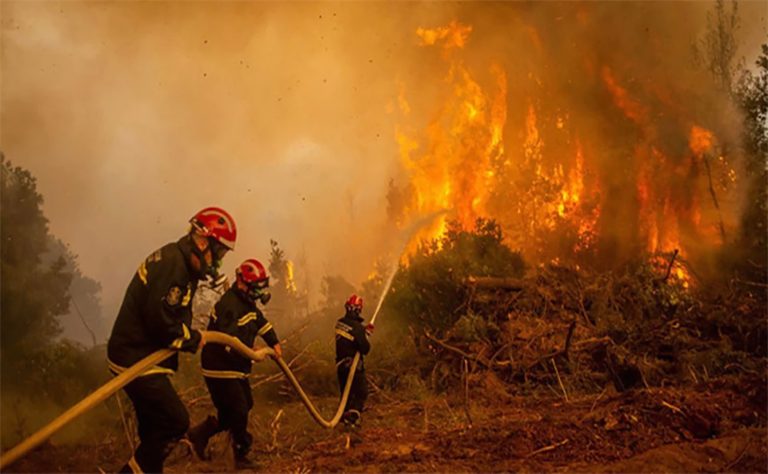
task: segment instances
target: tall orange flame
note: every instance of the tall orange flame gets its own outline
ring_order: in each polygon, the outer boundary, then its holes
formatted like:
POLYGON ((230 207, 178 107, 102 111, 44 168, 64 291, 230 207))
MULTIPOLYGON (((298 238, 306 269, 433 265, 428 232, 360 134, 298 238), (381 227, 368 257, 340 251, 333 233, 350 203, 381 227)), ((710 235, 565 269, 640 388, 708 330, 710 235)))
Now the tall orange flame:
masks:
MULTIPOLYGON (((612 113, 629 130, 638 130, 620 180, 602 183, 607 171, 614 172, 615 165, 605 166, 599 139, 584 132, 583 123, 564 106, 546 108, 550 101, 531 93, 507 110, 507 74, 501 66, 494 64, 485 82, 464 61, 473 27, 454 21, 445 26, 416 29, 420 47, 438 51, 447 72, 437 88, 440 101, 428 112, 432 119, 424 126, 409 124, 414 116, 405 84, 400 84, 397 105, 402 119, 395 132, 401 162, 408 180, 404 215, 411 218, 445 209, 464 229, 471 228, 478 217, 493 217, 501 223, 511 243, 535 258, 553 259, 595 255, 603 233, 628 224, 628 231, 620 229, 613 235, 632 240, 629 249, 636 249, 638 242, 649 254, 669 253, 679 248, 681 258, 688 256, 688 245, 703 237, 712 242, 712 209, 703 209, 708 195, 700 165, 714 161, 730 180, 736 177, 723 156, 716 158, 717 140, 712 132, 691 122, 681 104, 675 104, 675 95, 657 84, 650 85, 635 80, 629 88, 611 66, 589 65, 588 74, 597 74, 597 83, 606 91, 612 113), (508 113, 519 119, 519 129, 511 135, 515 141, 505 143, 508 113), (674 144, 687 137, 689 152, 668 146, 670 140, 661 140, 677 133, 674 144), (678 119, 659 125, 659 105, 667 108, 678 119), (612 198, 627 196, 634 185, 634 195, 604 214, 612 198), (555 146, 544 141, 553 137, 559 140, 555 146)), ((438 237, 446 227, 445 218, 417 237, 421 239, 438 237)), ((531 43, 539 54, 545 53, 537 32, 530 27, 531 43)), ((533 73, 527 75, 538 91, 544 87, 533 73)), ((675 267, 673 274, 683 279, 686 270, 675 267)), ((709 195, 715 196, 710 176, 709 195)))
MULTIPOLYGON (((399 128, 395 135, 400 148, 401 161, 408 173, 414 194, 410 209, 412 214, 425 214, 444 209, 451 211, 451 218, 456 220, 465 228, 471 228, 477 218, 485 214, 485 206, 494 176, 491 162, 503 154, 503 131, 506 118, 506 75, 500 67, 493 67, 491 71, 496 80, 493 92, 486 92, 463 63, 457 52, 466 44, 471 28, 453 21, 448 26, 431 29, 419 28, 416 33, 422 40, 422 46, 442 46, 448 69, 445 84, 449 94, 445 102, 440 105, 434 120, 423 130, 410 134, 399 128)), ((427 232, 422 238, 438 236, 445 227, 445 217, 427 232)), ((402 109, 410 109, 408 102, 404 97, 399 100, 402 109)))

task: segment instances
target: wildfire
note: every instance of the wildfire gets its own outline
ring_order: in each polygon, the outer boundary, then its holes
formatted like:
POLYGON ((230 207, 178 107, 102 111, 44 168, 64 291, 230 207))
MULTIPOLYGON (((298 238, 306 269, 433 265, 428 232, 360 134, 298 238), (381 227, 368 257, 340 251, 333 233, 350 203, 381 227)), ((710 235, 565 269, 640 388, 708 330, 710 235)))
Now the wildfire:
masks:
MULTIPOLYGON (((408 207, 411 215, 422 215, 445 209, 452 211, 451 219, 457 219, 464 228, 471 228, 478 217, 485 216, 485 207, 495 174, 491 164, 503 154, 503 131, 506 118, 506 75, 500 67, 490 69, 496 80, 496 89, 488 93, 478 82, 469 69, 465 66, 458 53, 466 44, 472 28, 453 21, 447 26, 430 29, 420 28, 416 31, 423 47, 442 46, 447 68, 445 82, 447 90, 445 101, 439 105, 435 117, 425 129, 408 133, 401 126, 395 134, 400 150, 401 163, 408 172, 413 192, 412 201, 408 207)), ((437 237, 445 230, 445 218, 441 218, 433 227, 417 238, 422 239, 437 237)), ((410 105, 402 94, 398 101, 401 110, 410 110, 410 105)))
MULTIPOLYGON (((672 155, 660 145, 660 134, 656 129, 657 125, 650 119, 649 109, 636 99, 626 88, 622 87, 610 69, 603 68, 602 78, 615 106, 621 110, 626 118, 636 124, 641 132, 641 138, 635 148, 635 162, 637 166, 636 196, 639 207, 639 226, 646 239, 646 250, 651 253, 668 253, 678 248, 681 256, 687 255, 686 247, 692 244, 700 246, 702 240, 715 244, 722 244, 725 233, 721 215, 719 223, 720 238, 716 235, 718 227, 715 223, 720 210, 712 180, 712 172, 706 154, 713 151, 716 140, 712 132, 698 125, 692 125, 687 133, 688 147, 693 155, 672 155), (709 180, 708 190, 714 209, 703 213, 701 193, 705 188, 705 175, 709 180), (701 168, 707 172, 702 177, 701 168)), ((677 265, 669 272, 688 287, 691 279, 686 268, 677 265)), ((727 177, 736 176, 732 169, 728 169, 727 177)), ((727 168, 726 160, 721 160, 721 168, 727 168)), ((664 102, 670 102, 665 93, 664 102)))
POLYGON ((612 96, 614 104, 624 112, 626 116, 638 124, 643 126, 647 124, 649 113, 646 107, 641 103, 632 98, 628 91, 623 86, 619 85, 610 68, 604 67, 602 70, 602 77, 605 84, 612 96))
POLYGON ((285 288, 290 292, 296 292, 296 287, 294 279, 294 266, 292 260, 286 260, 286 275, 285 288))
POLYGON ((651 260, 651 264, 657 274, 666 281, 687 289, 693 285, 693 278, 690 271, 682 261, 679 255, 679 249, 674 249, 674 251, 666 253, 657 253, 651 260))
POLYGON ((697 125, 693 125, 690 131, 689 138, 689 148, 695 155, 700 156, 704 153, 709 151, 713 148, 714 138, 712 132, 697 125))
POLYGON ((441 42, 445 51, 455 48, 460 49, 464 47, 472 30, 471 26, 463 25, 453 20, 448 26, 429 29, 425 28, 418 28, 416 32, 417 36, 421 39, 422 45, 431 46, 435 45, 441 42))
MULTIPOLYGON (((452 211, 448 218, 457 220, 463 228, 472 228, 477 218, 487 216, 489 199, 494 191, 509 186, 510 173, 514 172, 515 165, 506 154, 504 144, 504 129, 507 119, 507 78, 504 69, 495 64, 490 67, 492 86, 484 88, 463 61, 461 53, 473 28, 452 21, 448 26, 433 28, 419 28, 416 32, 422 47, 441 47, 446 67, 444 100, 436 106, 435 118, 424 128, 409 131, 401 124, 395 132, 403 168, 407 171, 412 195, 405 213, 412 215, 421 215, 444 209, 452 211)), ((543 158, 543 141, 539 129, 536 106, 530 101, 526 113, 521 166, 532 171, 535 178, 529 196, 520 195, 521 214, 531 218, 522 218, 529 234, 551 230, 564 225, 573 228, 578 236, 573 251, 581 251, 594 244, 596 237, 596 225, 600 214, 599 183, 593 183, 589 196, 585 196, 585 161, 582 146, 577 137, 570 159, 548 165, 543 158), (545 193, 538 191, 544 188, 553 190, 545 193)), ((436 238, 447 228, 445 218, 418 236, 419 240, 436 238)), ((402 116, 408 117, 412 108, 405 96, 404 86, 400 85, 397 103, 402 116)), ((567 113, 557 117, 557 128, 565 129, 567 120, 567 113)))
MULTIPOLYGON (((488 73, 470 68, 466 61, 473 27, 453 21, 449 25, 416 29, 419 47, 439 52, 445 74, 435 83, 437 102, 429 109, 416 111, 408 100, 409 84, 398 83, 397 109, 400 119, 395 133, 402 168, 407 176, 399 226, 413 218, 445 209, 451 212, 417 237, 417 241, 439 237, 446 229, 446 219, 456 220, 463 229, 471 229, 478 217, 491 217, 500 223, 512 245, 538 261, 567 260, 580 255, 597 256, 602 242, 618 242, 625 256, 641 247, 650 255, 668 254, 679 248, 680 257, 689 258, 689 250, 705 240, 709 246, 718 241, 712 230, 719 209, 714 188, 720 182, 732 183, 737 173, 728 167, 728 158, 718 155, 715 133, 691 122, 674 93, 657 84, 635 80, 625 85, 621 73, 607 65, 586 68, 609 100, 599 113, 627 130, 623 151, 607 159, 605 143, 617 146, 587 127, 594 119, 581 117, 565 105, 553 107, 537 74, 532 71, 526 75, 535 87, 526 90, 522 100, 508 102, 508 74, 500 64, 489 64, 488 73), (432 117, 425 125, 413 124, 417 116, 432 117), (658 120, 666 116, 658 107, 665 107, 674 119, 658 120), (510 130, 508 115, 517 129, 510 130), (688 150, 678 145, 687 139, 688 150), (719 175, 713 177, 709 163, 719 175)), ((686 265, 673 264, 670 279, 691 282, 686 265)), ((539 54, 546 54, 536 30, 531 29, 532 47, 539 54)), ((720 220, 721 242, 724 224, 720 220)))

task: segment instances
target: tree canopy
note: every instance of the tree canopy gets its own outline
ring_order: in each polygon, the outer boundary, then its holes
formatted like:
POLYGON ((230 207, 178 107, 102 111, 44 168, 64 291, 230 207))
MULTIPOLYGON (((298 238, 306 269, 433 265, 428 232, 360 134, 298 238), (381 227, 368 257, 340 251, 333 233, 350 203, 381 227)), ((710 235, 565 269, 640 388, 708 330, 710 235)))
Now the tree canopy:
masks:
POLYGON ((54 340, 63 331, 57 317, 66 313, 70 303, 69 288, 73 274, 66 269, 67 263, 63 255, 45 264, 43 258, 48 249, 49 235, 48 222, 41 209, 43 198, 37 191, 36 180, 29 171, 13 165, 2 156, 0 187, 0 199, 2 203, 0 229, 2 263, 0 307, 2 314, 0 321, 1 347, 3 369, 17 360, 21 360, 54 340))

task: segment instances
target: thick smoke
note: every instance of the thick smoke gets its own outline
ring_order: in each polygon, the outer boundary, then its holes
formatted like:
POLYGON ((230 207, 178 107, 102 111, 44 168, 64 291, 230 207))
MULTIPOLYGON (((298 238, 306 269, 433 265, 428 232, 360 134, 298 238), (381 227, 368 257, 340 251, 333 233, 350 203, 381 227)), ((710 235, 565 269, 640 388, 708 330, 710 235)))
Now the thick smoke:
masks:
MULTIPOLYGON (((190 215, 203 206, 220 205, 235 215, 240 233, 238 248, 224 263, 229 270, 247 256, 268 260, 269 238, 276 239, 292 259, 305 254, 313 294, 323 274, 340 274, 356 284, 371 270, 374 259, 392 246, 386 224, 386 193, 390 177, 407 182, 394 136, 401 119, 397 112, 398 96, 404 89, 411 103, 411 123, 429 122, 446 68, 440 54, 419 46, 416 29, 445 25, 454 20, 473 27, 463 58, 482 84, 492 84, 491 63, 502 65, 507 77, 507 117, 503 143, 513 159, 525 137, 526 116, 530 103, 539 108, 541 125, 567 110, 570 126, 583 140, 585 159, 611 197, 605 201, 600 233, 627 254, 636 224, 621 220, 634 198, 622 193, 637 170, 637 156, 620 153, 629 141, 652 141, 673 157, 682 156, 691 119, 713 131, 722 143, 736 143, 738 121, 723 97, 692 67, 690 49, 704 28, 708 3, 480 3, 476 4, 410 3, 148 3, 2 2, 2 148, 8 158, 37 175, 52 232, 77 252, 83 272, 102 283, 106 318, 115 315, 125 287, 138 262, 153 249, 183 234, 190 215), (621 114, 604 86, 609 73, 649 111, 648 126, 618 121, 621 114)), ((751 54, 764 36, 764 3, 741 3, 743 55, 751 54)), ((738 201, 723 204, 732 220, 738 201)))

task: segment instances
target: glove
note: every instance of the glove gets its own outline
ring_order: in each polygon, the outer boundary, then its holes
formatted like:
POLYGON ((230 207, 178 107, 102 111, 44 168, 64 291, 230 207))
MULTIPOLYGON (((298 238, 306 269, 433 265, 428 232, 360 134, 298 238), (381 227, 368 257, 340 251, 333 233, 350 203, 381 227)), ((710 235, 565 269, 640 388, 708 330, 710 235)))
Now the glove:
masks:
POLYGON ((368 336, 372 335, 373 332, 375 327, 374 326, 372 323, 370 323, 365 326, 365 331, 368 336))
POLYGON ((273 349, 275 354, 271 356, 273 359, 277 359, 282 357, 282 350, 280 345, 279 343, 271 347, 273 349))

